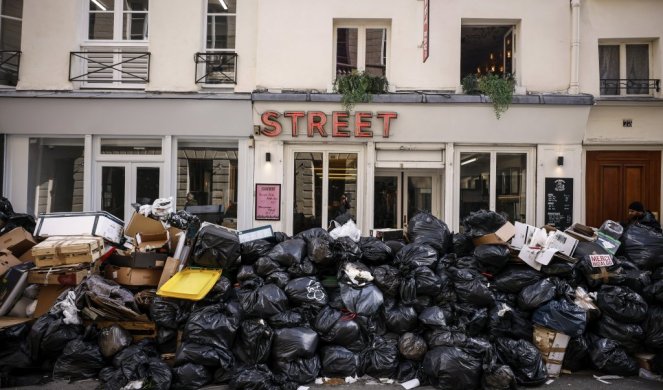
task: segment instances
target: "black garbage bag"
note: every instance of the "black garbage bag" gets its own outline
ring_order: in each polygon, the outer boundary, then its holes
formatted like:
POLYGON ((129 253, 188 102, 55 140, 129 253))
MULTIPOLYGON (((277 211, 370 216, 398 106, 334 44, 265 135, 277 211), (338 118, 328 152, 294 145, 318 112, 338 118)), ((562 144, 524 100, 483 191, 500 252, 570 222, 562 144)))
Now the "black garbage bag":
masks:
POLYGON ((553 300, 535 310, 532 319, 534 323, 563 333, 572 337, 579 336, 584 333, 588 319, 586 311, 573 303, 563 300, 553 300))
POLYGON ((150 318, 160 327, 172 329, 177 329, 186 323, 190 314, 192 304, 191 301, 165 298, 157 296, 150 306, 150 318))
POLYGON ((102 369, 98 374, 98 378, 101 383, 100 388, 104 390, 119 390, 127 384, 128 382, 122 373, 121 369, 110 366, 102 369))
POLYGON ((518 304, 521 309, 528 311, 533 310, 554 299, 556 294, 556 285, 552 278, 548 278, 540 280, 536 283, 522 289, 518 297, 518 304))
POLYGON ((422 365, 422 361, 418 361, 404 360, 401 359, 395 378, 399 383, 403 383, 414 379, 418 379, 422 385, 426 385, 428 381, 423 371, 422 365))
POLYGON ((438 253, 432 246, 425 244, 412 244, 412 243, 405 246, 395 254, 394 265, 402 269, 404 267, 415 268, 424 266, 432 269, 434 268, 439 257, 438 253))
POLYGON ((540 272, 548 276, 555 276, 566 279, 572 281, 576 281, 576 273, 575 264, 570 262, 553 258, 548 265, 542 265, 540 272))
POLYGON ((499 363, 495 348, 491 345, 490 347, 486 348, 483 361, 483 367, 482 390, 517 390, 516 378, 514 372, 508 365, 499 363))
POLYGON ((313 324, 313 327, 323 341, 336 345, 345 347, 353 351, 361 351, 365 346, 366 340, 359 323, 355 321, 354 316, 348 313, 345 314, 338 310, 326 306, 319 311, 313 324))
POLYGON ((455 233, 452 239, 453 247, 453 251, 458 257, 471 256, 473 253, 475 247, 472 240, 472 237, 466 234, 462 233, 455 233))
MULTIPOLYGON (((225 276, 221 276, 217 281, 210 291, 203 300, 199 301, 202 305, 214 304, 225 302, 234 297, 234 289, 231 280, 225 276)), ((186 304, 185 300, 182 304, 186 304)))
POLYGON ((387 240, 389 241, 385 241, 385 244, 390 247, 394 256, 406 245, 404 241, 402 240, 387 240))
POLYGON ((229 347, 223 346, 201 344, 196 342, 188 341, 184 341, 177 350, 175 358, 175 364, 178 365, 189 363, 199 364, 212 369, 219 367, 223 367, 230 370, 234 365, 235 359, 232 352, 229 347))
POLYGON ((360 237, 359 246, 362 253, 362 258, 367 264, 376 265, 381 265, 393 260, 394 254, 391 248, 384 242, 374 237, 360 237))
POLYGON ((504 302, 497 302, 496 305, 489 310, 489 332, 492 337, 506 337, 514 339, 523 339, 532 342, 533 326, 526 313, 504 302))
POLYGON ((638 324, 629 324, 619 322, 605 313, 598 322, 597 330, 597 334, 602 337, 611 339, 618 342, 627 352, 634 353, 641 349, 643 340, 645 336, 643 328, 638 324))
POLYGON ((484 307, 479 307, 469 304, 457 304, 454 308, 456 320, 456 324, 464 329, 468 336, 474 337, 482 335, 485 331, 487 327, 489 319, 488 318, 488 308, 484 307))
POLYGON ((359 356, 344 347, 335 345, 329 345, 321 348, 321 374, 328 377, 353 377, 357 374, 357 370, 359 365, 359 356))
POLYGON ((402 275, 402 279, 400 287, 400 295, 401 301, 405 304, 412 304, 416 302, 418 296, 425 295, 433 296, 438 294, 441 290, 441 281, 433 271, 427 267, 422 266, 413 269, 401 270, 402 275))
POLYGON ((238 360, 246 364, 252 364, 267 363, 270 355, 273 336, 274 332, 270 326, 262 319, 247 319, 242 322, 236 336, 235 343, 233 347, 233 351, 238 360))
POLYGON ((192 249, 191 258, 193 263, 199 266, 214 268, 222 268, 225 270, 234 270, 240 265, 239 261, 240 255, 240 245, 238 236, 230 231, 217 225, 211 224, 203 227, 197 233, 192 249))
POLYGON ((334 241, 333 246, 334 255, 339 263, 352 262, 359 261, 362 257, 362 253, 361 249, 357 243, 353 241, 350 237, 340 237, 334 241))
POLYGON ((383 294, 391 297, 395 297, 399 293, 400 289, 401 279, 399 271, 395 267, 385 264, 373 268, 372 271, 375 285, 383 292, 383 294))
POLYGON ((128 380, 134 380, 139 379, 145 376, 145 368, 144 363, 152 359, 160 358, 160 356, 154 344, 149 339, 145 339, 135 344, 133 344, 114 355, 112 362, 114 367, 119 368, 122 372, 123 376, 128 380))
POLYGON ((177 339, 178 331, 173 329, 165 328, 157 328, 157 334, 156 341, 161 351, 171 351, 175 349, 177 339))
POLYGON ((291 303, 296 306, 319 308, 325 306, 328 302, 328 297, 326 291, 316 277, 312 276, 300 277, 302 278, 293 279, 286 285, 285 292, 291 303))
POLYGON ((398 346, 400 354, 408 360, 421 361, 424 357, 428 349, 426 342, 423 337, 414 333, 408 332, 401 335, 398 342, 398 346))
POLYGON ((275 329, 271 353, 273 359, 284 360, 293 360, 303 358, 310 358, 314 356, 318 345, 319 337, 315 331, 309 328, 301 327, 289 328, 275 329))
POLYGON ((637 363, 616 341, 605 338, 597 338, 590 343, 590 357, 593 364, 596 369, 607 374, 626 376, 630 376, 637 375, 639 368, 637 363))
POLYGON ((314 237, 307 241, 308 258, 314 263, 321 266, 326 266, 334 264, 335 261, 334 252, 332 248, 333 239, 330 235, 323 237, 314 237))
POLYGON ((597 306, 604 312, 620 322, 629 323, 638 323, 644 320, 647 315, 648 306, 644 299, 637 293, 627 287, 623 287, 603 285, 597 295, 597 306))
POLYGON ((37 319, 30 331, 28 345, 33 361, 39 361, 44 358, 59 356, 68 343, 81 337, 84 329, 81 325, 66 324, 56 316, 49 314, 45 314, 37 319))
POLYGON ((285 328, 289 328, 301 326, 309 326, 309 319, 306 311, 299 308, 294 308, 296 309, 289 310, 279 313, 267 318, 267 321, 271 327, 276 329, 285 328))
POLYGON ((620 240, 622 244, 620 248, 629 260, 633 262, 640 268, 646 270, 651 270, 663 265, 663 233, 661 233, 660 227, 657 229, 638 222, 629 226, 624 232, 620 240))
POLYGON ((256 274, 262 277, 265 277, 273 273, 285 270, 286 268, 276 261, 269 257, 265 256, 261 257, 253 264, 256 274))
POLYGON ((254 278, 257 275, 252 265, 241 265, 237 274, 235 278, 238 282, 240 282, 254 278))
POLYGON ((285 289, 290 280, 290 275, 286 272, 282 272, 278 271, 270 274, 265 277, 265 282, 269 284, 269 283, 277 285, 280 289, 285 289))
POLYGON ((663 306, 650 306, 646 319, 643 325, 645 332, 645 344, 647 348, 652 350, 663 351, 663 306))
POLYGON ((593 267, 590 259, 590 255, 585 255, 576 264, 576 268, 584 277, 586 284, 592 289, 598 289, 602 284, 616 285, 621 284, 624 280, 625 271, 621 265, 621 260, 617 257, 612 257, 613 265, 605 267, 593 267))
POLYGON ((236 368, 232 375, 232 377, 229 385, 231 389, 242 390, 280 390, 284 388, 281 381, 277 379, 270 369, 264 363, 259 365, 242 367, 236 368))
POLYGON ((443 346, 450 347, 466 347, 468 337, 465 332, 461 327, 453 326, 444 326, 428 330, 424 333, 424 337, 430 349, 443 346))
POLYGON ((295 278, 304 276, 315 275, 317 270, 314 264, 309 259, 305 258, 301 262, 295 263, 288 267, 287 271, 290 277, 295 278))
POLYGON ((392 332, 399 334, 417 329, 418 321, 418 314, 412 306, 397 304, 392 299, 389 305, 385 304, 383 311, 383 315, 387 329, 392 332))
POLYGON ((489 306, 493 304, 495 299, 493 294, 489 288, 487 279, 476 270, 468 269, 450 268, 449 272, 454 284, 456 292, 459 302, 480 306, 489 306))
POLYGON ((303 239, 291 239, 278 244, 266 255, 283 266, 288 267, 296 263, 300 263, 306 256, 306 241, 303 239))
POLYGON ((130 333, 114 323, 112 326, 102 329, 99 334, 98 342, 100 350, 103 356, 107 358, 111 357, 124 348, 128 346, 132 343, 132 337, 130 333))
POLYGON ((663 266, 661 267, 659 267, 653 271, 652 270, 651 279, 652 281, 656 281, 663 280, 663 266))
POLYGON ((343 283, 340 285, 341 297, 347 309, 354 313, 369 316, 376 314, 380 309, 384 300, 382 292, 374 285, 370 283, 360 287, 343 283))
POLYGON ((545 276, 543 274, 528 266, 507 266, 503 271, 497 274, 491 284, 499 291, 507 293, 517 294, 524 288, 537 282, 545 276))
POLYGON ((226 305, 221 304, 201 308, 197 312, 192 313, 184 329, 183 336, 183 341, 196 343, 213 347, 230 349, 235 339, 235 336, 241 322, 241 318, 227 310, 226 305))
POLYGON ((547 378, 547 369, 539 351, 533 344, 525 340, 515 340, 507 338, 496 338, 495 345, 499 359, 503 363, 509 365, 515 374, 517 383, 526 386, 537 386, 546 382, 547 378))
POLYGON ((275 360, 272 364, 275 373, 283 374, 285 378, 289 381, 301 384, 306 384, 315 381, 321 369, 321 364, 320 359, 317 354, 309 358, 302 358, 291 360, 275 360))
POLYGON ((241 288, 236 291, 241 307, 245 314, 250 317, 266 318, 284 311, 288 308, 288 299, 285 293, 277 286, 273 284, 268 284, 264 285, 260 279, 252 279, 242 283, 241 288))
MULTIPOLYGON (((312 239, 317 238, 331 238, 331 237, 328 231, 322 228, 313 228, 297 233, 292 239, 302 239, 308 242, 312 239)), ((286 240, 280 240, 281 242, 286 240)), ((287 240, 287 235, 286 238, 287 240)))
POLYGON ((570 338, 569 342, 566 349, 562 366, 563 368, 573 372, 583 370, 589 368, 591 364, 591 361, 589 356, 590 342, 586 334, 570 338))
MULTIPOLYGON (((372 316, 360 315, 356 315, 355 320, 359 325, 362 330, 362 334, 368 336, 373 335, 384 336, 387 332, 386 325, 378 313, 377 315, 372 316)), ((351 317, 355 313, 350 313, 351 317)))
MULTIPOLYGON (((26 368, 32 365, 32 361, 30 356, 30 352, 26 338, 30 332, 31 326, 27 322, 0 330, 0 344, 2 347, 0 350, 0 366, 6 369, 13 368, 26 368)), ((2 381, 0 378, 0 385, 2 381)))
POLYGON ((449 317, 440 306, 430 306, 421 311, 418 318, 421 323, 430 327, 447 326, 447 320, 449 317))
POLYGON ((470 215, 463 219, 462 223, 466 234, 474 238, 480 237, 495 232, 505 224, 507 220, 504 216, 493 211, 483 210, 483 209, 475 212, 471 212, 470 215))
POLYGON ((87 342, 81 339, 77 339, 68 343, 55 363, 53 374, 54 379, 78 380, 77 379, 95 378, 101 369, 105 367, 106 363, 97 344, 93 342, 87 342))
POLYGON ((399 364, 398 353, 398 339, 390 338, 379 336, 375 336, 368 346, 360 354, 360 364, 362 373, 376 378, 390 378, 395 374, 399 364))
POLYGON ((410 219, 408 223, 407 234, 410 243, 417 245, 430 245, 438 252, 439 256, 443 256, 452 246, 452 236, 448 227, 445 223, 431 214, 424 212, 420 212, 410 219))
POLYGON ((212 376, 208 369, 201 365, 190 363, 189 363, 173 368, 173 373, 172 388, 176 390, 196 390, 201 388, 212 382, 213 377, 212 376))
POLYGON ((240 244, 240 248, 241 258, 243 264, 252 264, 256 262, 260 257, 265 257, 274 246, 274 244, 264 239, 260 239, 247 242, 240 244))
POLYGON ((502 245, 478 245, 474 251, 474 256, 480 264, 480 270, 487 273, 496 274, 506 266, 510 256, 510 252, 508 246, 502 245))
POLYGON ((663 304, 663 280, 659 280, 654 283, 647 286, 643 288, 643 297, 650 303, 663 304))
POLYGON ((482 366, 482 361, 481 357, 471 353, 466 352, 463 348, 443 346, 441 347, 436 347, 428 351, 423 360, 423 370, 430 380, 431 384, 439 389, 460 390, 472 390, 481 388, 482 366))

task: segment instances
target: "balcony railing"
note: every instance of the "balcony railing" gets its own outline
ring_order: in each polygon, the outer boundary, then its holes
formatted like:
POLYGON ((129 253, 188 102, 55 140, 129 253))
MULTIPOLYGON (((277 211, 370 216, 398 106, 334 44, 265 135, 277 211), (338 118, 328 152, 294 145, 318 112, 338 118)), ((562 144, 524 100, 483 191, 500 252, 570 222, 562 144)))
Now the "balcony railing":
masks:
POLYGON ((194 61, 196 64, 195 83, 199 84, 237 84, 237 53, 229 53, 199 52, 194 55, 194 61))
POLYGON ((637 94, 642 95, 647 95, 653 90, 660 93, 660 79, 600 79, 600 89, 601 95, 621 95, 623 90, 626 90, 626 95, 633 95, 637 94))
POLYGON ((21 51, 0 51, 0 85, 7 85, 16 86, 18 78, 20 63, 21 51))
POLYGON ((100 51, 90 50, 70 53, 70 62, 69 81, 82 82, 85 87, 129 87, 136 88, 149 82, 150 68, 150 52, 134 51, 122 49, 116 49, 111 51, 100 51))

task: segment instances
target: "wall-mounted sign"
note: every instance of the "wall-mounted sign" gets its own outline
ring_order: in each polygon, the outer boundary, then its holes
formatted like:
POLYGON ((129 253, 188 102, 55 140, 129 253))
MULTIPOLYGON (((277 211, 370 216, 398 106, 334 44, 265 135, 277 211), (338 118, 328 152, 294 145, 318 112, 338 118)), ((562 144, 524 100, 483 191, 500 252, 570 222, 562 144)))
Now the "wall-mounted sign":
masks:
POLYGON ((319 136, 324 137, 330 136, 329 131, 331 131, 331 137, 340 138, 356 137, 361 138, 373 138, 373 125, 376 121, 381 127, 382 138, 389 138, 391 121, 399 116, 396 112, 355 112, 353 121, 347 111, 336 111, 331 114, 331 118, 323 112, 317 111, 289 111, 282 113, 275 111, 266 111, 260 116, 263 126, 260 130, 261 134, 271 137, 276 137, 283 132, 284 126, 279 119, 282 115, 284 122, 288 123, 293 137, 298 137, 300 130, 300 120, 306 120, 305 128, 307 137, 319 136))
POLYGON ((280 208, 281 186, 280 184, 256 184, 255 214, 255 220, 280 220, 280 208))
POLYGON ((559 230, 564 230, 572 225, 573 211, 573 178, 545 178, 545 224, 553 225, 559 230))
POLYGON ((429 0, 424 0, 424 9, 423 32, 423 43, 422 41, 423 49, 423 62, 425 63, 429 56, 429 11, 430 5, 429 0))

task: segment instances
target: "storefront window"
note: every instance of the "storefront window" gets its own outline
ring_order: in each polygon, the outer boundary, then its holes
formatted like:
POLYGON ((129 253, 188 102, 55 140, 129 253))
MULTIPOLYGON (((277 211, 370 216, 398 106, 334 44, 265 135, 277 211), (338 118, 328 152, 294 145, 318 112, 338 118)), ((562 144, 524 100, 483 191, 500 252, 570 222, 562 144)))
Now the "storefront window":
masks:
POLYGON ((30 138, 28 177, 28 200, 27 213, 37 215, 41 213, 83 211, 84 155, 84 139, 30 138))
POLYGON ((323 158, 321 153, 297 152, 294 159, 295 168, 294 179, 295 188, 294 193, 293 224, 293 234, 315 227, 321 227, 322 223, 322 208, 323 158))
POLYGON ((496 211, 506 213, 510 222, 525 222, 526 212, 526 187, 527 159, 526 154, 522 153, 506 154, 508 153, 497 153, 496 202, 496 211))
POLYGON ((327 202, 329 213, 328 221, 335 220, 341 224, 347 222, 348 219, 356 220, 356 208, 355 208, 357 189, 357 155, 345 153, 329 153, 328 198, 327 202))
POLYGON ((490 153, 460 153, 460 222, 472 212, 482 209, 489 209, 490 193, 489 195, 490 181, 490 153))

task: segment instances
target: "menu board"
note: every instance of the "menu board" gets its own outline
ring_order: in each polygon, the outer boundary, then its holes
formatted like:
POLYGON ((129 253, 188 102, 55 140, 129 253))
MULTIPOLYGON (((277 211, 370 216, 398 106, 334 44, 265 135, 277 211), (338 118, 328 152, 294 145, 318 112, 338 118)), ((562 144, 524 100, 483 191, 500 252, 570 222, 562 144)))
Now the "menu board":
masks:
POLYGON ((559 230, 564 230, 572 225, 573 211, 573 178, 545 178, 545 224, 554 226, 559 230))
POLYGON ((256 184, 256 189, 255 193, 256 198, 255 205, 255 220, 280 220, 280 208, 281 184, 256 184))

